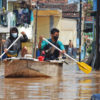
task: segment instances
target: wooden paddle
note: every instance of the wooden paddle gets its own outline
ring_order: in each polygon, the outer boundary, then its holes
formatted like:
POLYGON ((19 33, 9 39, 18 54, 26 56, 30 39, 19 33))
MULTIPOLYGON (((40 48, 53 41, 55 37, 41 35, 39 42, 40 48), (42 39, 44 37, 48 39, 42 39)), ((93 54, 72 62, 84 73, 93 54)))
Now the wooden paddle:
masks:
MULTIPOLYGON (((8 50, 16 43, 21 36, 19 36, 7 49, 8 50)), ((0 60, 2 57, 5 53, 4 51, 0 56, 0 60)))
MULTIPOLYGON (((80 71, 81 69, 84 73, 88 74, 92 71, 92 67, 83 62, 79 62, 67 54, 65 52, 64 55, 68 57, 77 63, 79 68, 80 68, 80 71)), ((59 51, 62 52, 62 50, 61 50, 53 44, 46 39, 44 37, 43 40, 44 40, 49 43, 49 44, 55 48, 59 51)))

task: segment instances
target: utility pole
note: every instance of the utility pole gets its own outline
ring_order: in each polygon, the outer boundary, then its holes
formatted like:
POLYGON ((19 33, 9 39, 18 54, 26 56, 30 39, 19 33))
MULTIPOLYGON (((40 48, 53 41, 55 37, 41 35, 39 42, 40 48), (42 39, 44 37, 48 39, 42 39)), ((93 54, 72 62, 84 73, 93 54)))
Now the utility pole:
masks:
POLYGON ((96 21, 96 63, 95 68, 96 70, 100 70, 100 59, 99 61, 100 57, 100 0, 97 0, 97 8, 96 21))
POLYGON ((37 24, 38 12, 39 7, 38 4, 39 3, 38 0, 37 0, 36 5, 36 14, 35 27, 35 31, 34 44, 34 51, 33 49, 34 54, 33 52, 33 57, 36 58, 36 52, 37 40, 37 24))
POLYGON ((82 20, 81 22, 82 14, 82 0, 80 0, 80 6, 79 19, 79 61, 81 61, 81 24, 82 20))

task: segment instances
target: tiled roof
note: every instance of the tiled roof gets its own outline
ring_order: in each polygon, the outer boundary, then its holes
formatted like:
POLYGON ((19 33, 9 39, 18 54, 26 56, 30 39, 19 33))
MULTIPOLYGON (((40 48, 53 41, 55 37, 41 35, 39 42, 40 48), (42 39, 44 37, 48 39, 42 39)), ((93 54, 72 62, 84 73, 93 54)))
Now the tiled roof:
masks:
POLYGON ((75 18, 79 16, 79 13, 77 11, 77 4, 68 4, 70 5, 64 4, 48 4, 44 3, 46 4, 39 4, 39 7, 42 8, 57 8, 61 9, 63 14, 62 13, 63 16, 61 17, 71 17, 75 18))
MULTIPOLYGON (((78 7, 78 5, 74 3, 73 4, 61 3, 53 3, 51 2, 47 3, 47 1, 43 3, 39 2, 39 7, 42 8, 57 8, 62 10, 62 17, 65 18, 78 18, 79 16, 79 11, 77 11, 78 7)), ((86 9, 89 9, 91 5, 86 3, 84 3, 83 6, 83 10, 84 12, 88 10, 86 9)), ((92 17, 90 17, 85 19, 88 21, 92 20, 92 17)), ((44 1, 45 1, 46 0, 44 0, 44 1)))

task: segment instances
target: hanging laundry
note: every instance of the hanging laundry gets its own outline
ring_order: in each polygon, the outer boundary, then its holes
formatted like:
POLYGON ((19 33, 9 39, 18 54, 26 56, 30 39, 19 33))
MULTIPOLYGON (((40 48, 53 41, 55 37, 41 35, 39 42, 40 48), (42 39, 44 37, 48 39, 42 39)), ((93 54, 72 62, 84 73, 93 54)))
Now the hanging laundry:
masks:
POLYGON ((7 15, 8 26, 12 27, 16 26, 16 17, 14 13, 13 12, 9 12, 7 15))

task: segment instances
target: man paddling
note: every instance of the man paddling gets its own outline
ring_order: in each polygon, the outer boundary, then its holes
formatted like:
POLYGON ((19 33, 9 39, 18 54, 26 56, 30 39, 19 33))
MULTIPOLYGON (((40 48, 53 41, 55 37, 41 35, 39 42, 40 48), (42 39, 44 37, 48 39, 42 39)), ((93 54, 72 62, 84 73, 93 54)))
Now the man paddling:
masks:
POLYGON ((62 52, 60 52, 49 44, 48 43, 48 42, 44 41, 42 36, 40 36, 39 40, 39 44, 38 45, 39 49, 43 51, 43 54, 45 51, 45 55, 43 56, 45 56, 45 60, 54 60, 59 58, 57 57, 59 57, 61 53, 65 53, 65 49, 64 46, 61 41, 58 40, 59 36, 59 30, 57 28, 53 28, 51 31, 51 38, 48 39, 49 42, 50 42, 62 50, 62 52))

